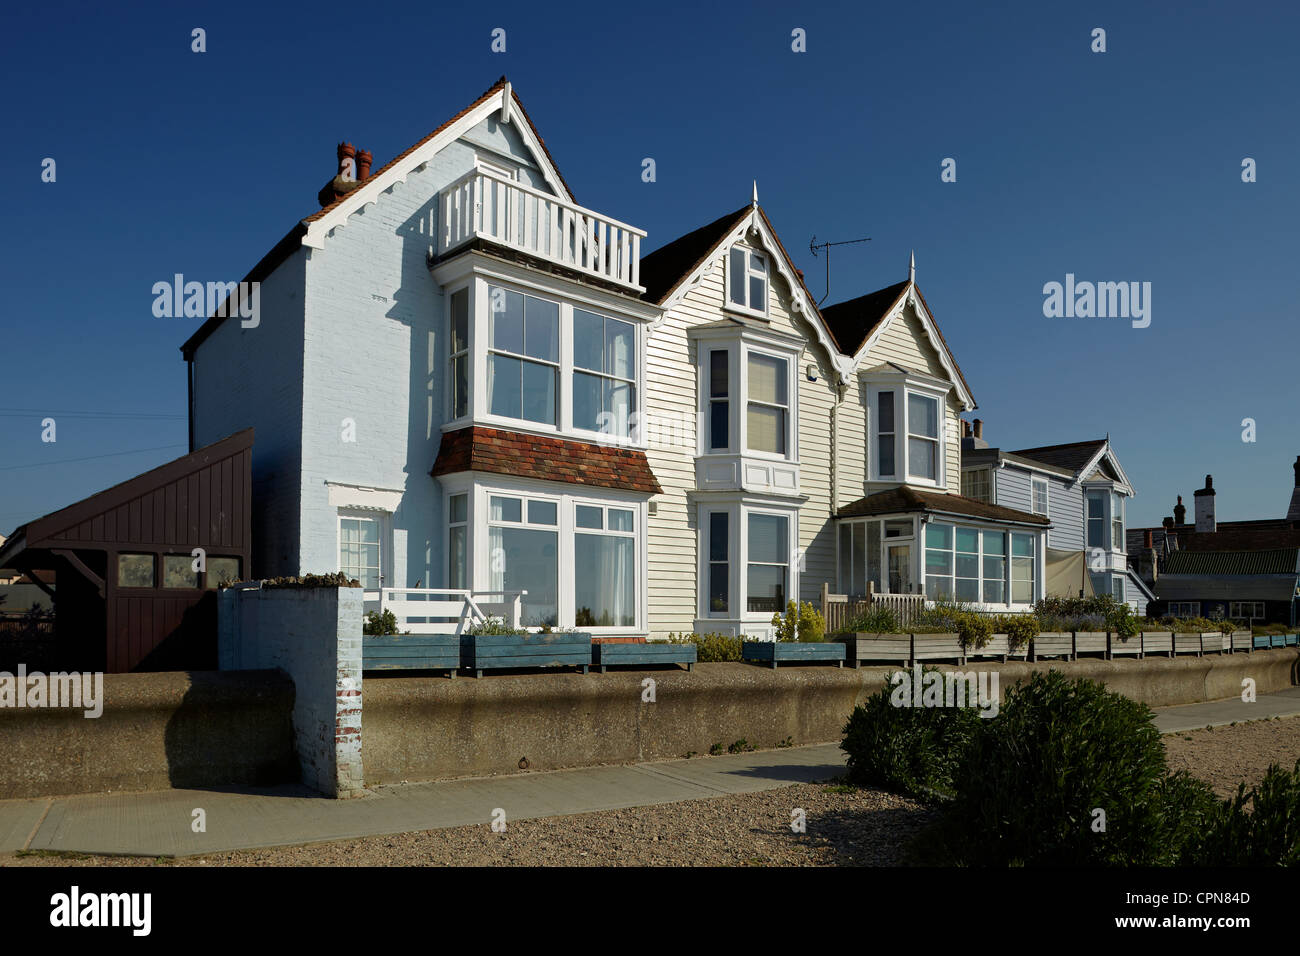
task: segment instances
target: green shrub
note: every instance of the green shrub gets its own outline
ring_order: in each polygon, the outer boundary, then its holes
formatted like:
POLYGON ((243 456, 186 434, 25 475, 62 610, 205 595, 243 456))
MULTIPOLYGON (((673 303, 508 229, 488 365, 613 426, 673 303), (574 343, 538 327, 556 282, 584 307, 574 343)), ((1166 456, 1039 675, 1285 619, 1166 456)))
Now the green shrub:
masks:
MULTIPOLYGON (((891 702, 894 685, 888 684, 853 711, 843 731, 845 736, 839 747, 847 753, 847 779, 859 787, 879 787, 927 801, 939 800, 951 793, 953 772, 981 721, 976 707, 900 707, 891 702)), ((926 666, 924 674, 938 669, 926 666)), ((904 677, 910 681, 911 675, 903 670, 904 677)))
POLYGON ((367 613, 363 628, 363 635, 392 635, 399 634, 397 619, 391 610, 385 610, 381 613, 374 611, 367 613))
POLYGON ((796 607, 796 601, 789 601, 784 615, 778 613, 773 615, 772 624, 777 630, 777 641, 821 642, 824 640, 825 623, 822 614, 815 609, 811 603, 804 602, 796 607), (798 625, 796 634, 796 620, 798 625))
POLYGON ((1137 635, 1140 630, 1139 622, 1131 607, 1126 603, 1116 603, 1106 618, 1107 630, 1124 640, 1137 635))
POLYGON ((1180 864, 1200 866, 1300 866, 1300 760, 1290 772, 1271 764, 1261 782, 1248 790, 1244 783, 1240 784, 1236 796, 1213 807, 1198 833, 1185 845, 1180 864))
POLYGON ((503 618, 493 617, 488 617, 483 621, 472 625, 466 629, 464 633, 477 636, 512 635, 525 635, 529 633, 525 628, 514 628, 508 625, 503 618))
POLYGON ((873 604, 844 623, 843 631, 850 633, 899 633, 901 629, 896 612, 892 609, 883 605, 877 605, 873 604))
POLYGON ((958 630, 964 649, 979 649, 987 645, 994 632, 995 621, 991 616, 975 612, 965 612, 958 615, 958 630))
POLYGON ((1036 615, 1030 614, 1000 615, 995 622, 995 633, 1005 633, 1008 637, 1009 650, 1016 651, 1023 646, 1040 632, 1040 622, 1036 615))
POLYGON ((1177 861, 1196 816, 1166 810, 1205 805, 1203 792, 1183 778, 1168 779, 1164 748, 1147 707, 1085 679, 1069 681, 1059 672, 1051 670, 1007 692, 998 717, 980 722, 953 775, 954 800, 944 807, 942 821, 916 847, 923 861, 951 865, 1092 865, 1169 864, 1177 861), (1094 829, 1094 809, 1106 811, 1105 832, 1094 829))
POLYGON ((743 638, 720 633, 692 634, 683 634, 669 633, 669 643, 680 644, 694 644, 697 649, 697 661, 702 663, 713 662, 737 662, 742 660, 743 638))
POLYGON ((298 576, 285 576, 266 579, 261 581, 262 588, 301 588, 336 587, 357 588, 361 587, 359 580, 351 578, 341 572, 336 572, 325 574, 309 574, 298 576))

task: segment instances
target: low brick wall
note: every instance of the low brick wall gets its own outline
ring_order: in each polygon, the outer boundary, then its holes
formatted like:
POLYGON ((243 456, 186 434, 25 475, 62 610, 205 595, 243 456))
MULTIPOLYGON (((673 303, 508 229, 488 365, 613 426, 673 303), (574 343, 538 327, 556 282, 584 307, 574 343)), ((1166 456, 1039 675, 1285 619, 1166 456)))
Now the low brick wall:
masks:
POLYGON ((297 781, 300 773, 294 754, 291 718, 294 702, 294 683, 275 671, 104 674, 102 716, 87 719, 84 709, 0 708, 0 799, 125 790, 149 790, 176 787, 211 787, 235 784, 266 785, 297 781))
MULTIPOLYGON (((759 748, 771 748, 791 737, 796 745, 839 740, 848 714, 900 668, 889 666, 842 669, 818 666, 770 669, 744 664, 697 664, 694 671, 653 671, 505 676, 471 679, 370 676, 365 681, 365 730, 362 754, 366 785, 517 772, 523 759, 533 771, 678 757, 742 739, 759 748), (643 701, 643 679, 653 678, 655 702, 643 701)), ((1253 678, 1260 695, 1284 689, 1296 682, 1297 652, 1288 649, 1199 658, 1023 663, 975 663, 959 670, 998 671, 1001 691, 1037 670, 1054 669, 1106 683, 1111 689, 1153 706, 1198 702, 1240 695, 1244 676, 1253 678)))

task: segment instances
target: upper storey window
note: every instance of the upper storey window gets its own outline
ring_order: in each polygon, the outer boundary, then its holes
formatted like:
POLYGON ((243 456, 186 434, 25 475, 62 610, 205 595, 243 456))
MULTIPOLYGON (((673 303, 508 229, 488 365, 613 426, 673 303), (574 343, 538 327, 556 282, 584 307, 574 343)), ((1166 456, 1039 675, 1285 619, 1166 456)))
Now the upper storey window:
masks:
POLYGON ((780 345, 729 337, 712 337, 701 346, 699 364, 702 432, 700 454, 756 454, 794 460, 797 442, 795 369, 797 365, 797 353, 780 345))
POLYGON ((766 255, 737 244, 730 251, 728 258, 727 293, 728 305, 732 308, 763 317, 767 317, 768 281, 768 263, 766 255))
POLYGON ((493 286, 489 292, 491 317, 488 368, 489 409, 494 415, 556 426, 556 397, 559 372, 559 309, 556 303, 493 286))
POLYGON ((881 379, 891 383, 874 385, 869 390, 868 436, 870 465, 870 480, 903 482, 940 487, 945 484, 944 413, 943 392, 938 388, 900 376, 890 375, 881 379))

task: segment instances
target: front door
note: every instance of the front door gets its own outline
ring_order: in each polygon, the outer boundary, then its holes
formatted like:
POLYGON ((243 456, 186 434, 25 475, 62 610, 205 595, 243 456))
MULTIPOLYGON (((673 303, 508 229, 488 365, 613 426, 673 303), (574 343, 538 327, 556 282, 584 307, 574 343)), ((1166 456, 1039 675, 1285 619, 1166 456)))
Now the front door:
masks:
POLYGON ((887 545, 889 593, 898 594, 913 593, 913 580, 911 558, 911 543, 887 545))

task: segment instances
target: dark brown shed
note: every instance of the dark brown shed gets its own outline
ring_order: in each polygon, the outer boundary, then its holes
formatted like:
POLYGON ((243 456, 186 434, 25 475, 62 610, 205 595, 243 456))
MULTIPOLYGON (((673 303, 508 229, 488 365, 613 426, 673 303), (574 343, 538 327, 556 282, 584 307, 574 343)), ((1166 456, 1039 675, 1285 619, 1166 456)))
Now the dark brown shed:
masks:
POLYGON ((249 428, 17 528, 0 550, 0 564, 27 572, 55 571, 55 659, 60 668, 114 672, 141 670, 216 669, 215 589, 222 579, 240 580, 248 574, 251 546, 251 458, 254 432, 249 428), (202 570, 194 570, 200 556, 202 570))

